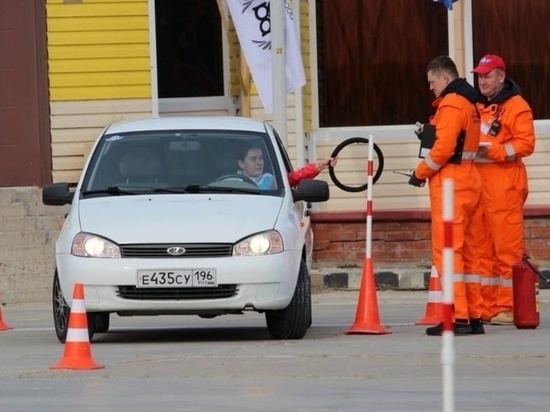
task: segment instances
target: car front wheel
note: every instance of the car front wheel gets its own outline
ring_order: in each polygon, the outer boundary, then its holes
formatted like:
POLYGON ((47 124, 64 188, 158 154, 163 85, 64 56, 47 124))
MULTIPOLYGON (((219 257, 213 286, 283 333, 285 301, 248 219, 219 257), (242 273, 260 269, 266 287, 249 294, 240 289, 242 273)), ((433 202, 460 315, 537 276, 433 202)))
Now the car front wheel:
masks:
MULTIPOLYGON (((52 294, 52 304, 54 325, 57 338, 61 343, 65 343, 69 326, 70 308, 66 302, 61 288, 57 269, 54 275, 52 294)), ((89 338, 91 340, 94 333, 94 322, 91 318, 91 314, 87 313, 87 318, 89 338)), ((107 322, 107 330, 108 328, 108 320, 107 322)))
POLYGON ((296 288, 293 297, 290 303, 285 309, 279 310, 271 310, 266 312, 266 322, 270 336, 275 339, 300 339, 304 337, 311 324, 312 317, 311 298, 311 282, 307 266, 303 258, 301 262, 296 288))

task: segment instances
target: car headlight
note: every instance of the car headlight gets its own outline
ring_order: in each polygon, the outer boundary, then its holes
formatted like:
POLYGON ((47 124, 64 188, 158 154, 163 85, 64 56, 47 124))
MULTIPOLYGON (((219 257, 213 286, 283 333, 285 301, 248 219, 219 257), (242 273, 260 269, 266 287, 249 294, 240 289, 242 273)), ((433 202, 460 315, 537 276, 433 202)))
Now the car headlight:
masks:
POLYGON ((119 246, 112 242, 99 236, 92 234, 81 232, 76 235, 72 243, 71 253, 76 256, 85 257, 110 258, 121 258, 119 246))
POLYGON ((241 241, 234 246, 233 253, 234 255, 247 256, 254 256, 276 254, 284 251, 283 239, 279 232, 272 230, 271 231, 259 233, 251 236, 241 241))

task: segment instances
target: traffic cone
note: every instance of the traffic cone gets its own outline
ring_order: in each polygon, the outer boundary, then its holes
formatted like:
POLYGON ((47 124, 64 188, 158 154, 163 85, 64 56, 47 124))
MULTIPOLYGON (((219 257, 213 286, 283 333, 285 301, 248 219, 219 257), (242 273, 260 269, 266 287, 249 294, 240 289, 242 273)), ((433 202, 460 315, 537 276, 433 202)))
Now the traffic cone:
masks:
POLYGON ((443 295, 441 282, 436 267, 432 265, 429 282, 428 300, 427 302, 425 315, 414 324, 418 325, 437 325, 443 321, 443 295))
POLYGON ((2 331, 12 329, 12 327, 3 320, 2 311, 2 307, 1 309, 2 304, 0 304, 0 331, 2 331))
POLYGON ((363 267, 361 283, 355 322, 350 329, 345 332, 348 334, 388 334, 392 332, 383 327, 380 323, 375 282, 372 259, 366 257, 363 267))
POLYGON ((64 350, 63 356, 59 362, 51 366, 50 369, 62 369, 83 370, 100 369, 105 367, 96 363, 92 358, 88 330, 87 318, 84 297, 84 286, 80 283, 75 283, 74 288, 73 299, 70 312, 67 335, 64 350))

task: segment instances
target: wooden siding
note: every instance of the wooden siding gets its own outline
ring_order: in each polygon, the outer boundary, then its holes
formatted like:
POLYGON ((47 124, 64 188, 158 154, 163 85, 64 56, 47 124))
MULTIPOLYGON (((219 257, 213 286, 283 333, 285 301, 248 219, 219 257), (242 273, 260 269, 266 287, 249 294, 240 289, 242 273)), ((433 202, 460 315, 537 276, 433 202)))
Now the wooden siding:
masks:
POLYGON ((50 98, 52 102, 59 101, 146 98, 151 97, 148 19, 148 0, 87 0, 78 4, 63 3, 63 0, 47 0, 47 12, 50 98))
POLYGON ((77 181, 93 143, 102 130, 109 124, 120 120, 150 117, 152 108, 150 99, 108 100, 85 101, 51 102, 52 159, 52 176, 54 182, 66 181, 71 182, 77 181))

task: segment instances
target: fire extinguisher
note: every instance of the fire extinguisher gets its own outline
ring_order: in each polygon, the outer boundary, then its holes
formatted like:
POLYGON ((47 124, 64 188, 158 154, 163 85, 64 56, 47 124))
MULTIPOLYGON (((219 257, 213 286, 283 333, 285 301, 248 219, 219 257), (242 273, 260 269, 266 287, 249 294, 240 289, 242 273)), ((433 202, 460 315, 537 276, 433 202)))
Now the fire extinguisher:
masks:
POLYGON ((550 279, 543 276, 538 269, 537 265, 530 262, 528 256, 524 255, 522 261, 513 265, 513 289, 514 311, 514 325, 519 329, 534 329, 539 326, 540 322, 539 283, 538 276, 550 284, 550 279))

